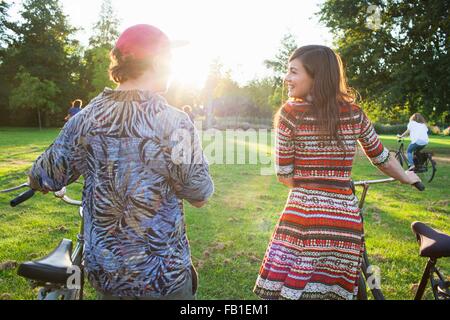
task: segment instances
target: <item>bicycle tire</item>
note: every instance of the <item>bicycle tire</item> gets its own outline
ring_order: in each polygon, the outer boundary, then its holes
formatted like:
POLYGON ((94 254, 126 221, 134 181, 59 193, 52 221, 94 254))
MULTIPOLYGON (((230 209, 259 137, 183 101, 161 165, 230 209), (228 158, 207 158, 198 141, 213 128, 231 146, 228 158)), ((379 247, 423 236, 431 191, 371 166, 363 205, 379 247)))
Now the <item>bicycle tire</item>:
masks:
POLYGON ((80 300, 81 294, 81 290, 79 289, 72 289, 74 290, 70 290, 68 294, 66 296, 65 295, 63 300, 80 300))
POLYGON ((405 158, 404 160, 404 156, 399 152, 396 152, 395 155, 395 157, 400 164, 402 168, 406 169, 404 170, 408 169, 408 164, 406 160, 405 158))
MULTIPOLYGON (((365 282, 367 283, 367 279, 371 277, 373 275, 367 271, 370 265, 366 249, 363 254, 363 257, 362 264, 361 268, 363 272, 365 282)), ((381 290, 382 289, 374 288, 370 288, 370 286, 369 285, 370 292, 371 290, 372 295, 375 300, 385 300, 385 298, 381 290)))
MULTIPOLYGON (((429 162, 430 160, 431 170, 431 174, 429 179, 428 182, 431 182, 434 178, 435 174, 437 170, 436 167, 436 163, 431 157, 430 155, 429 162)), ((428 165, 427 168, 428 170, 428 165)))
POLYGON ((367 289, 365 279, 362 268, 361 267, 361 272, 358 281, 358 287, 357 300, 368 300, 367 289))
POLYGON ((430 183, 433 179, 435 175, 436 171, 436 162, 432 159, 431 155, 429 155, 426 160, 421 169, 423 171, 416 172, 423 182, 424 181, 430 183))

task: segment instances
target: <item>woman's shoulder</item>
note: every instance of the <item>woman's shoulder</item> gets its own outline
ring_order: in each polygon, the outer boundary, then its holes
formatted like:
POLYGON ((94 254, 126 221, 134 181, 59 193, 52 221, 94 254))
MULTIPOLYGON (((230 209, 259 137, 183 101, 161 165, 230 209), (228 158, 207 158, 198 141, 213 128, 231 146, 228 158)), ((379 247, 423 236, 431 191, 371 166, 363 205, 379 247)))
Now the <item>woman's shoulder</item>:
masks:
POLYGON ((341 103, 340 106, 341 112, 350 112, 350 111, 359 113, 364 111, 363 110, 362 107, 358 104, 354 102, 344 102, 346 103, 341 103))
POLYGON ((302 99, 294 98, 296 99, 290 99, 287 101, 285 103, 282 107, 283 111, 290 114, 292 113, 303 112, 308 111, 312 105, 308 102, 302 99))

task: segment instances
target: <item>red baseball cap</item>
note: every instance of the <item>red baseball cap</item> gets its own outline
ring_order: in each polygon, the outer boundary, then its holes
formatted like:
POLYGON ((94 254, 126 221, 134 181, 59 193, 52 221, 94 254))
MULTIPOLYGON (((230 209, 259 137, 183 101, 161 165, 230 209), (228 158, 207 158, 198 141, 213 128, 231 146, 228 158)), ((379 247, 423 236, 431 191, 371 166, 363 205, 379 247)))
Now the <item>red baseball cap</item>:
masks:
POLYGON ((163 51, 168 49, 182 46, 188 43, 185 41, 170 41, 166 34, 156 27, 148 24, 140 24, 127 28, 119 37, 115 46, 123 56, 131 55, 138 59, 141 59, 149 56, 153 56, 163 51))

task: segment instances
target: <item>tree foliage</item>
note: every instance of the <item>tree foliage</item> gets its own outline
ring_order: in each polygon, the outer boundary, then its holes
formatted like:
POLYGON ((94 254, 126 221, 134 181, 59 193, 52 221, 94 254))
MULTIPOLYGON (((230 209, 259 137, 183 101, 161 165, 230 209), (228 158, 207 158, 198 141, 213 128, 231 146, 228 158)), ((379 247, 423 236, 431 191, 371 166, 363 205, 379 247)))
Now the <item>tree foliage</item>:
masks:
MULTIPOLYGON (((70 26, 57 0, 25 0, 20 14, 21 20, 18 24, 8 26, 11 32, 14 32, 13 40, 4 53, 3 62, 0 66, 0 75, 2 86, 0 93, 0 109, 8 108, 9 97, 14 90, 21 87, 21 77, 17 76, 18 70, 23 70, 32 77, 38 79, 44 83, 53 83, 61 93, 54 97, 53 101, 62 114, 68 105, 67 98, 72 99, 78 87, 80 59, 80 52, 79 43, 71 37, 77 29, 70 26)), ((32 104, 27 106, 32 109, 32 104)))
POLYGON ((399 114, 393 110, 402 110, 408 113, 421 112, 432 118, 439 118, 450 110, 449 94, 450 72, 449 38, 450 26, 449 11, 450 3, 446 0, 426 1, 414 0, 404 1, 382 0, 338 0, 327 0, 323 4, 319 13, 320 19, 334 34, 334 45, 345 61, 350 85, 357 89, 361 94, 363 99, 377 104, 380 112, 394 117, 399 114))
POLYGON ((114 82, 110 80, 108 72, 110 61, 109 54, 119 34, 119 25, 120 21, 117 17, 115 13, 110 0, 103 0, 98 20, 93 27, 93 34, 89 40, 89 46, 85 52, 84 57, 84 65, 82 73, 82 80, 85 97, 89 100, 94 97, 106 87, 115 87, 114 82))
POLYGON ((93 28, 94 32, 89 41, 89 45, 92 47, 105 47, 109 49, 113 47, 115 42, 119 35, 119 27, 120 21, 116 14, 112 5, 111 0, 103 0, 99 16, 99 19, 93 28))
POLYGON ((40 113, 49 114, 53 113, 58 110, 59 105, 55 103, 57 97, 60 93, 60 91, 56 84, 48 80, 41 80, 38 78, 33 76, 22 68, 17 75, 15 80, 17 80, 18 84, 11 92, 9 100, 10 108, 17 109, 35 109, 38 113, 39 125, 41 128, 41 118, 40 113))

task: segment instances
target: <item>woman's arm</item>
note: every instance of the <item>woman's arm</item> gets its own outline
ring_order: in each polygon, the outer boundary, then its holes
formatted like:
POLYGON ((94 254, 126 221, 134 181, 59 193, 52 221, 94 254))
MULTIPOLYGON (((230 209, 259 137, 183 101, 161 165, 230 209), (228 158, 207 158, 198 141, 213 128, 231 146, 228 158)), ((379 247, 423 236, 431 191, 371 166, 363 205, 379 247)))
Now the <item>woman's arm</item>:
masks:
POLYGON ((408 135, 409 135, 410 131, 408 128, 403 134, 399 135, 397 135, 397 136, 402 138, 408 135))
POLYGON ((422 180, 418 177, 415 173, 411 171, 407 171, 405 172, 398 161, 395 157, 390 157, 388 161, 381 165, 377 166, 379 169, 381 171, 387 175, 399 181, 404 184, 409 184, 411 185, 422 180))

